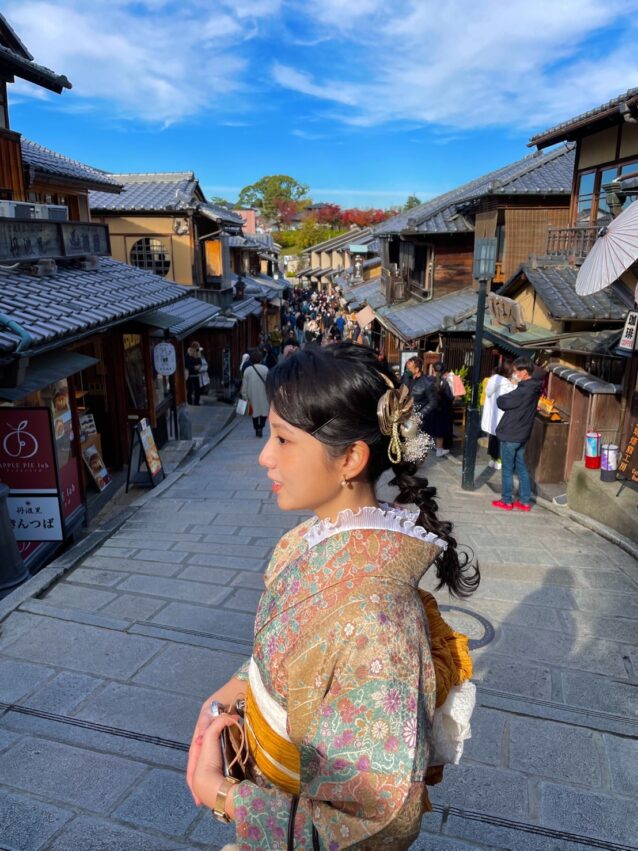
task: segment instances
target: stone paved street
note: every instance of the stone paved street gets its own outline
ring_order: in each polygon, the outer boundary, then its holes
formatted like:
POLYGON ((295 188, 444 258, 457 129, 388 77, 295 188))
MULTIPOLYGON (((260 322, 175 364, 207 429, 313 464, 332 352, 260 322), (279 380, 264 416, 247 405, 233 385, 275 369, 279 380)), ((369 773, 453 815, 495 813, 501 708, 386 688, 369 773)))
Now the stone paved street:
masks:
MULTIPOLYGON (((267 558, 280 535, 303 518, 280 513, 256 459, 258 448, 249 420, 240 420, 222 443, 190 460, 149 498, 146 494, 126 522, 74 569, 35 597, 22 594, 23 602, 1 623, 0 658, 0 848, 24 851, 150 851, 217 848, 232 839, 234 833, 195 808, 183 780, 187 744, 201 700, 226 679, 250 653, 252 625, 267 558)), ((442 851, 497 848, 531 851, 582 851, 587 848, 626 849, 638 847, 638 700, 638 564, 632 555, 574 522, 537 506, 530 515, 493 511, 489 483, 470 495, 462 491, 457 459, 429 460, 427 473, 440 490, 441 514, 455 520, 458 539, 478 553, 484 575, 480 591, 466 603, 440 596, 450 621, 476 639, 475 670, 480 698, 463 766, 446 770, 443 783, 431 792, 435 812, 424 818, 422 837, 414 847, 442 851)))

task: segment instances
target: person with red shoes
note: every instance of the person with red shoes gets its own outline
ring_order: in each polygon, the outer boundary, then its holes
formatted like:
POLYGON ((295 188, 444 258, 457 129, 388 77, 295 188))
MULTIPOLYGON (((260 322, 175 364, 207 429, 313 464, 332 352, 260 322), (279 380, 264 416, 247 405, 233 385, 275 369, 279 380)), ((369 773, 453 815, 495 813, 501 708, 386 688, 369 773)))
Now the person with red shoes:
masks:
POLYGON ((497 405, 504 413, 496 429, 496 435, 500 441, 501 451, 502 473, 501 499, 492 501, 493 507, 506 511, 517 510, 527 512, 531 511, 531 483, 525 459, 525 447, 531 433, 538 402, 541 392, 541 380, 534 378, 534 364, 529 358, 521 357, 514 360, 512 380, 518 385, 515 390, 498 398, 497 405), (514 473, 518 475, 519 483, 518 499, 514 500, 514 473))

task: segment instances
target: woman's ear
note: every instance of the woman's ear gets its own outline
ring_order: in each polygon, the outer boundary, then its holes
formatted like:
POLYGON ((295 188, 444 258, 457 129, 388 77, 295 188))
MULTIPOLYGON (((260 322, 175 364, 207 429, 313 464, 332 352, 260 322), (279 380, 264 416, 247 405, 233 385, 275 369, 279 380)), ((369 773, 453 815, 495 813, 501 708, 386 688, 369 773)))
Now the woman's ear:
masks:
POLYGON ((342 472, 345 479, 349 481, 357 478, 364 471, 368 464, 370 456, 370 450, 368 445, 363 441, 359 440, 352 444, 348 449, 344 457, 342 472))

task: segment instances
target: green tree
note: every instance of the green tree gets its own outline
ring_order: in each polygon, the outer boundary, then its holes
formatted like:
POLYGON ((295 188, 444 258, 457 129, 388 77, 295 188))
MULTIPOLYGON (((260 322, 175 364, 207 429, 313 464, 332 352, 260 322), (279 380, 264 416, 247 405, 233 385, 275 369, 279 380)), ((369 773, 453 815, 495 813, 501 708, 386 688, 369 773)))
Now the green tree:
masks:
POLYGON ((232 202, 222 197, 218 196, 214 196, 209 200, 212 204, 231 210, 235 208, 236 205, 232 202))
POLYGON ((262 178, 256 182, 243 188, 239 194, 238 201, 239 206, 246 207, 254 207, 259 209, 265 217, 278 222, 280 217, 280 210, 285 202, 301 202, 308 199, 309 186, 300 183, 288 175, 270 175, 262 178))
POLYGON ((403 207, 404 212, 414 208, 415 207, 419 206, 422 202, 415 194, 411 194, 407 199, 403 207))

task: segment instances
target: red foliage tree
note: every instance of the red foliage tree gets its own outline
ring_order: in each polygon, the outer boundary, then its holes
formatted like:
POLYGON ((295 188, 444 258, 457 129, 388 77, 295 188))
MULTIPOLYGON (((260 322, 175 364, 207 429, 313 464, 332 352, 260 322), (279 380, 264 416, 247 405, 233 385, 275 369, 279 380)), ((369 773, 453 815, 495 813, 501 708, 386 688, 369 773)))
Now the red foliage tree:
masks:
POLYGON ((285 199, 278 199, 275 203, 279 224, 286 226, 290 226, 293 222, 300 209, 300 205, 297 201, 285 199))

